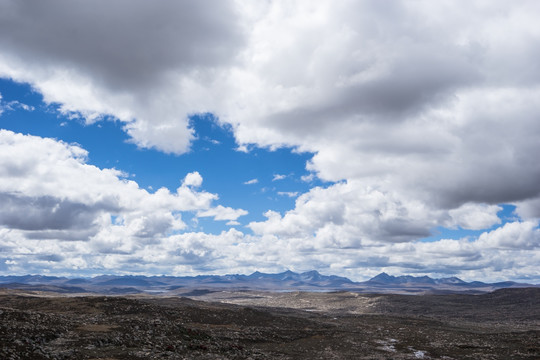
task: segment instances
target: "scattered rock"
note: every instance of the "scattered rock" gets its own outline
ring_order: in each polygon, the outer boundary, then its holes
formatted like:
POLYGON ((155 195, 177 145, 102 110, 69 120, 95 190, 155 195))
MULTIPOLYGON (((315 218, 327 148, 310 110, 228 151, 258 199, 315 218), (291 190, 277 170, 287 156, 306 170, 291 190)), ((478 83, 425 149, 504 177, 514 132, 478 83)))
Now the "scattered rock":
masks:
MULTIPOLYGON (((341 293, 313 294, 294 293, 274 295, 286 306, 276 307, 273 302, 257 307, 191 300, 184 298, 144 297, 52 297, 0 295, 0 359, 67 359, 119 360, 126 359, 379 359, 508 359, 540 359, 540 301, 537 296, 519 300, 528 306, 524 309, 500 294, 487 298, 479 296, 467 297, 400 296, 384 295, 349 295, 341 293), (495 313, 502 305, 505 310, 502 318, 495 313), (305 311, 300 308, 307 305, 318 311, 305 311), (475 322, 467 321, 464 314, 475 322)), ((249 294, 241 293, 235 297, 245 302, 249 294)), ((256 301, 273 298, 269 296, 251 297, 256 301)))

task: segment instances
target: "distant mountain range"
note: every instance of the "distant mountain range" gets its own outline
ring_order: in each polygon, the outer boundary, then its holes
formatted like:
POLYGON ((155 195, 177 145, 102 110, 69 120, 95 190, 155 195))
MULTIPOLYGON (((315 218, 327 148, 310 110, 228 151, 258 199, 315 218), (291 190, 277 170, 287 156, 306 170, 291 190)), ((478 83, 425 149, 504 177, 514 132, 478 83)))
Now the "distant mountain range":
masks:
POLYGON ((12 276, 0 276, 0 288, 18 289, 29 291, 47 291, 63 293, 133 294, 140 293, 146 293, 183 296, 206 293, 204 291, 248 290, 271 291, 351 291, 365 293, 406 293, 411 294, 434 293, 467 293, 476 294, 490 292, 501 288, 524 287, 540 287, 536 285, 512 282, 485 283, 477 281, 471 282, 466 282, 456 277, 434 279, 427 276, 394 276, 382 273, 365 282, 354 282, 345 277, 323 275, 316 271, 297 273, 290 271, 274 274, 257 272, 247 275, 204 275, 184 277, 162 276, 119 276, 107 275, 90 278, 71 278, 36 275, 12 276))

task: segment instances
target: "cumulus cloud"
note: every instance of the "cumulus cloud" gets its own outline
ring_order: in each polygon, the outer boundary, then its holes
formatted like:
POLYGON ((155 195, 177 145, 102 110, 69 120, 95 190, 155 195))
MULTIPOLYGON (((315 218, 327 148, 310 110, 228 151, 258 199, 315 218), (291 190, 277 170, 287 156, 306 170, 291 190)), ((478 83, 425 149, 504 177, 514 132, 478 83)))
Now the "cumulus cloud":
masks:
POLYGON ((188 174, 174 193, 163 187, 152 194, 138 187, 136 182, 124 179, 122 172, 114 169, 101 169, 86 163, 87 152, 80 147, 51 139, 19 134, 0 129, 0 160, 0 225, 10 229, 22 231, 28 239, 49 239, 95 241, 103 245, 107 244, 122 247, 127 243, 151 242, 170 231, 185 229, 181 216, 181 212, 213 211, 216 217, 233 220, 244 214, 244 210, 219 206, 213 210, 212 206, 218 195, 194 189, 202 184, 202 177, 196 172, 188 174))
POLYGON ((142 1, 96 2, 91 5, 83 1, 56 0, 46 4, 6 0, 0 4, 0 75, 30 83, 44 95, 46 101, 60 103, 62 111, 78 113, 89 122, 99 120, 102 115, 112 115, 126 123, 125 129, 136 144, 142 147, 154 147, 166 152, 179 153, 187 151, 193 131, 188 128, 188 113, 211 110, 199 99, 205 87, 211 86, 220 69, 233 63, 244 38, 231 1, 210 2, 162 1, 158 7, 142 1))
POLYGON ((446 226, 450 227, 454 224, 465 229, 476 230, 482 230, 501 223, 501 219, 497 215, 498 212, 502 210, 502 207, 495 205, 488 206, 484 204, 465 204, 460 207, 449 211, 449 214, 452 219, 451 223, 446 226))
MULTIPOLYGON (((42 3, 8 0, 0 2, 0 76, 30 83, 49 102, 59 103, 61 111, 84 117, 87 122, 101 121, 108 114, 123 122, 125 131, 138 146, 179 154, 187 151, 194 134, 187 124, 190 113, 211 112, 222 122, 232 125, 239 149, 286 146, 315 154, 306 166, 312 175, 301 177, 307 183, 315 177, 338 184, 314 188, 297 198, 295 208, 283 214, 267 211, 267 220, 249 224, 259 243, 279 243, 291 256, 267 246, 265 253, 256 251, 251 238, 244 238, 247 255, 299 267, 301 255, 315 250, 308 264, 320 268, 334 264, 328 248, 343 258, 350 268, 372 264, 424 270, 438 265, 425 259, 426 251, 454 254, 444 263, 447 269, 510 269, 510 245, 501 240, 503 232, 525 249, 535 249, 535 228, 540 217, 540 142, 540 105, 539 34, 536 17, 540 4, 534 1, 396 2, 382 5, 377 1, 228 1, 212 2, 162 1, 159 7, 142 1, 94 2, 56 0, 42 3), (482 230, 501 223, 496 214, 503 203, 517 205, 516 213, 526 221, 504 226, 478 239, 476 245, 450 239, 429 244, 414 243, 438 226, 482 230)), ((2 224, 21 231, 64 232, 84 224, 95 231, 104 247, 118 240, 117 251, 135 251, 138 243, 120 245, 122 236, 150 238, 184 226, 177 211, 194 211, 216 217, 227 210, 209 210, 216 195, 196 191, 203 180, 193 172, 174 193, 163 188, 150 195, 115 169, 98 169, 85 163, 86 152, 78 146, 2 132, 2 141, 13 156, 1 156, 2 224), (119 212, 124 225, 107 225, 108 237, 100 233, 108 219, 103 214, 119 212), (24 213, 32 205, 37 226, 8 214, 24 213), (169 209, 153 218, 139 204, 149 204, 149 209, 169 209), (54 202, 58 213, 40 213, 54 202), (88 192, 81 193, 79 182, 88 183, 88 192), (73 216, 59 215, 76 208, 73 216), (53 160, 55 168, 43 166, 53 160)), ((220 252, 210 245, 181 253, 184 259, 197 263, 220 252)), ((217 240, 201 235, 177 238, 188 246, 217 240)), ((239 233, 225 233, 222 237, 238 242, 239 233)), ((73 259, 73 266, 83 266, 84 258, 73 259)), ((117 259, 105 258, 103 264, 112 265, 117 259)), ((224 217, 232 221, 238 212, 224 217)))
MULTIPOLYGON (((96 216, 96 213, 104 208, 98 205, 93 208, 87 204, 74 202, 51 196, 34 197, 30 197, 19 194, 0 193, 0 224, 12 228, 24 230, 60 230, 84 228, 89 228, 93 226, 93 221, 96 216)), ((111 206, 110 211, 116 211, 111 206)))
POLYGON ((324 180, 365 179, 369 185, 384 178, 390 188, 409 192, 444 207, 458 207, 470 201, 489 204, 520 201, 538 194, 539 167, 533 160, 536 149, 539 72, 532 56, 538 36, 534 20, 537 3, 478 2, 433 4, 427 0, 413 5, 399 1, 383 7, 372 1, 344 2, 271 1, 258 4, 222 1, 219 6, 166 1, 156 8, 143 2, 87 4, 60 0, 31 7, 26 2, 6 1, 2 3, 0 74, 31 83, 51 102, 58 102, 65 111, 79 112, 91 122, 108 113, 125 122, 125 128, 137 145, 179 153, 186 151, 193 133, 187 126, 187 115, 202 111, 213 111, 222 121, 232 123, 239 145, 291 146, 317 153, 308 166, 324 180))
POLYGON ((212 217, 216 220, 224 220, 235 221, 241 216, 247 215, 248 213, 245 209, 234 209, 229 207, 225 207, 219 204, 218 206, 210 209, 198 212, 197 215, 199 217, 212 217))
MULTIPOLYGON (((296 2, 292 5, 271 1, 251 36, 254 46, 248 49, 251 61, 243 70, 247 79, 260 79, 256 88, 245 86, 253 96, 252 107, 235 113, 237 138, 242 142, 271 146, 285 144, 316 152, 307 168, 324 180, 335 181, 347 179, 348 184, 313 190, 298 200, 295 208, 283 215, 269 212, 267 221, 252 223, 251 227, 257 234, 276 234, 297 241, 321 241, 360 248, 363 244, 373 242, 407 242, 427 236, 436 225, 481 230, 500 223, 498 204, 538 198, 540 167, 534 158, 539 149, 536 140, 540 130, 535 118, 540 77, 529 54, 540 37, 530 15, 539 9, 532 1, 513 6, 500 2, 489 3, 471 2, 461 5, 398 2, 382 7, 371 1, 338 4, 296 2), (499 37, 501 25, 513 29, 511 36, 499 37)), ((536 208, 532 202, 524 202, 520 209, 530 217, 536 208)))
POLYGON ((183 185, 188 186, 199 187, 202 185, 202 181, 203 181, 202 177, 197 171, 190 173, 184 178, 183 185))
POLYGON ((530 249, 540 247, 540 229, 538 229, 537 223, 531 222, 514 222, 505 224, 504 226, 489 232, 483 234, 479 237, 478 242, 481 245, 504 248, 517 249, 530 249))
POLYGON ((344 2, 271 1, 258 4, 222 1, 219 6, 165 1, 158 8, 138 1, 127 4, 102 2, 89 8, 84 2, 56 1, 35 6, 10 0, 2 3, 0 74, 31 83, 51 102, 58 102, 65 111, 76 111, 92 122, 107 113, 125 122, 125 128, 137 145, 179 153, 186 151, 193 132, 187 126, 187 115, 201 111, 212 111, 224 122, 232 123, 239 145, 291 146, 317 153, 308 166, 324 180, 365 179, 368 186, 384 178, 390 189, 415 193, 418 198, 454 209, 468 202, 492 204, 524 200, 537 195, 540 170, 533 157, 536 152, 539 72, 532 56, 538 36, 533 15, 538 9, 537 3, 478 2, 433 4, 427 0, 419 3, 394 2, 384 8, 372 1, 344 2), (512 29, 501 36, 501 29, 512 29))
POLYGON ((327 188, 317 187, 297 198, 295 208, 282 216, 278 213, 271 211, 266 213, 267 220, 263 222, 253 222, 248 225, 256 234, 265 235, 275 234, 287 238, 302 239, 319 242, 338 248, 360 247, 364 244, 369 244, 375 242, 402 242, 428 236, 430 228, 437 224, 437 214, 429 213, 423 204, 418 202, 400 200, 395 194, 387 193, 376 189, 366 190, 360 185, 352 182, 334 184, 327 188))

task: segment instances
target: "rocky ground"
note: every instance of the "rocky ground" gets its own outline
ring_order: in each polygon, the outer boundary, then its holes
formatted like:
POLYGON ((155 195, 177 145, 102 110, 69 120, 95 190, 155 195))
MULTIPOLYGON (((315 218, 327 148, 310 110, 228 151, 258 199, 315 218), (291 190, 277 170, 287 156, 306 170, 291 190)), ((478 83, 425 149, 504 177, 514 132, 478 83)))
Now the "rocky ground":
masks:
POLYGON ((18 292, 11 290, 0 291, 0 359, 277 359, 540 359, 540 289, 507 289, 484 295, 443 295, 435 296, 365 295, 350 293, 193 292, 191 297, 164 297, 62 296, 44 293, 18 292))

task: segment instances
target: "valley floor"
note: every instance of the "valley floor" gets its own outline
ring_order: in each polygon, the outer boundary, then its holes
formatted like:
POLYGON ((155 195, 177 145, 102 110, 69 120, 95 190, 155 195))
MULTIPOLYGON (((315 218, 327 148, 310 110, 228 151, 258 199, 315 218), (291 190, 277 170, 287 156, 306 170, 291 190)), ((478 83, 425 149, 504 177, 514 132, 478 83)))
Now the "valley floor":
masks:
POLYGON ((0 290, 0 359, 290 359, 540 359, 540 289, 506 289, 483 295, 425 295, 421 296, 356 294, 347 292, 329 293, 195 292, 191 299, 184 297, 133 296, 61 296, 57 294, 0 290))

